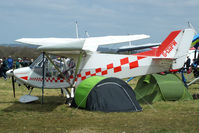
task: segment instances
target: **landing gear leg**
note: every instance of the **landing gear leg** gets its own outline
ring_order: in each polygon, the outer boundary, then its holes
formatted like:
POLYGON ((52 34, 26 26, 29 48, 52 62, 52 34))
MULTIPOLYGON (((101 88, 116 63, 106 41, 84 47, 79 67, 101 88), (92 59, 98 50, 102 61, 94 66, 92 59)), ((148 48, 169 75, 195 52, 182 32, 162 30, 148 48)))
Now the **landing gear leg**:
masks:
POLYGON ((61 88, 63 92, 66 96, 66 100, 65 104, 68 104, 70 106, 71 105, 71 101, 72 101, 70 90, 69 92, 68 88, 61 88))
POLYGON ((61 89, 61 96, 64 96, 62 88, 61 89))
POLYGON ((30 91, 28 95, 31 95, 31 93, 33 89, 33 86, 32 88, 31 86, 30 91))
POLYGON ((71 98, 74 98, 74 93, 75 89, 73 88, 71 88, 71 98))

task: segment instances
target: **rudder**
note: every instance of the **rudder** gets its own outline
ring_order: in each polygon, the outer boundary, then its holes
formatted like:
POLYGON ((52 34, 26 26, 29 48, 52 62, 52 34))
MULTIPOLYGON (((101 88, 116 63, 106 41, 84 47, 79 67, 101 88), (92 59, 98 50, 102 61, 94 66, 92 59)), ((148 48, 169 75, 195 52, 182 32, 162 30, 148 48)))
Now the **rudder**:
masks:
POLYGON ((182 36, 178 43, 179 43, 177 47, 175 56, 173 57, 177 60, 174 60, 172 65, 172 69, 178 69, 182 68, 186 60, 189 48, 190 48, 193 38, 195 34, 195 31, 192 29, 186 29, 182 31, 181 32, 182 36))

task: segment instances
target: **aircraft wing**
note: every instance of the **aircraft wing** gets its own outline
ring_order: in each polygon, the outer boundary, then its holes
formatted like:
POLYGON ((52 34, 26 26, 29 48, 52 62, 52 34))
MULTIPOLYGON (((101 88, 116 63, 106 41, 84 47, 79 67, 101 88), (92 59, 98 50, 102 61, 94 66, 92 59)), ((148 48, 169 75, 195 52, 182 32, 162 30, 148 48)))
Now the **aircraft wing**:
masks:
POLYGON ((149 38, 150 37, 149 35, 141 34, 139 35, 135 35, 117 36, 109 36, 99 37, 81 38, 24 38, 16 40, 17 42, 29 44, 34 45, 40 45, 38 48, 39 50, 44 51, 78 51, 82 50, 89 51, 97 51, 98 46, 100 45, 113 44, 127 42, 132 41, 149 38))
POLYGON ((28 44, 41 46, 46 45, 53 45, 64 44, 77 40, 77 38, 23 38, 15 40, 17 42, 28 44))
POLYGON ((97 51, 98 46, 103 45, 110 44, 114 44, 133 41, 149 38, 150 37, 149 35, 141 34, 139 35, 134 35, 118 36, 110 36, 98 37, 86 38, 85 43, 83 49, 84 50, 93 51, 97 51))

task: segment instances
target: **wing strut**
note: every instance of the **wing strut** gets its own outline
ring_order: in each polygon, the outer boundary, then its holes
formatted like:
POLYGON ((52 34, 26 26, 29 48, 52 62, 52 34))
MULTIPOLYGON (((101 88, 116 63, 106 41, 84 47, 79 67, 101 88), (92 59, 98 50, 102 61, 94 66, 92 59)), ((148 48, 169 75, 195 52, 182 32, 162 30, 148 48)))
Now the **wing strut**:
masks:
POLYGON ((73 81, 73 86, 75 82, 75 80, 77 77, 77 73, 78 75, 81 71, 81 69, 79 69, 83 54, 84 54, 84 51, 80 51, 80 54, 78 58, 77 65, 75 71, 75 75, 73 81), (78 71, 79 70, 79 73, 78 71))
POLYGON ((44 93, 45 79, 45 52, 43 52, 43 56, 42 63, 43 61, 42 74, 43 78, 42 83, 42 97, 41 104, 43 104, 43 99, 44 101, 43 96, 44 98, 44 93))

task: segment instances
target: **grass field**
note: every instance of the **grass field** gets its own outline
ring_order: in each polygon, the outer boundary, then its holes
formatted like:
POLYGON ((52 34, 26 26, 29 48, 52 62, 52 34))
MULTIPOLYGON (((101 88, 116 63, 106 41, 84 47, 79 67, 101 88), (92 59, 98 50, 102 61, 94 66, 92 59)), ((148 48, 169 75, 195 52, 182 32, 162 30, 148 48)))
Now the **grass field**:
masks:
MULTIPOLYGON (((1 77, 0 82, 0 133, 17 133, 15 132, 23 133, 83 133, 131 133, 138 132, 161 133, 170 132, 174 133, 189 132, 199 132, 199 100, 187 101, 165 102, 158 102, 151 105, 141 105, 143 109, 143 112, 117 113, 90 112, 88 111, 79 109, 71 108, 64 104, 65 98, 60 96, 60 90, 45 90, 44 104, 42 106, 39 101, 34 103, 26 104, 22 104, 18 102, 19 97, 28 93, 25 87, 16 87, 16 98, 13 98, 13 94, 11 84, 11 80, 4 81, 1 77)), ((199 84, 194 84, 188 89, 192 93, 199 93, 199 84)), ((32 93, 32 95, 41 97, 41 89, 35 89, 32 93)), ((130 83, 134 87, 137 79, 136 79, 130 83)))

